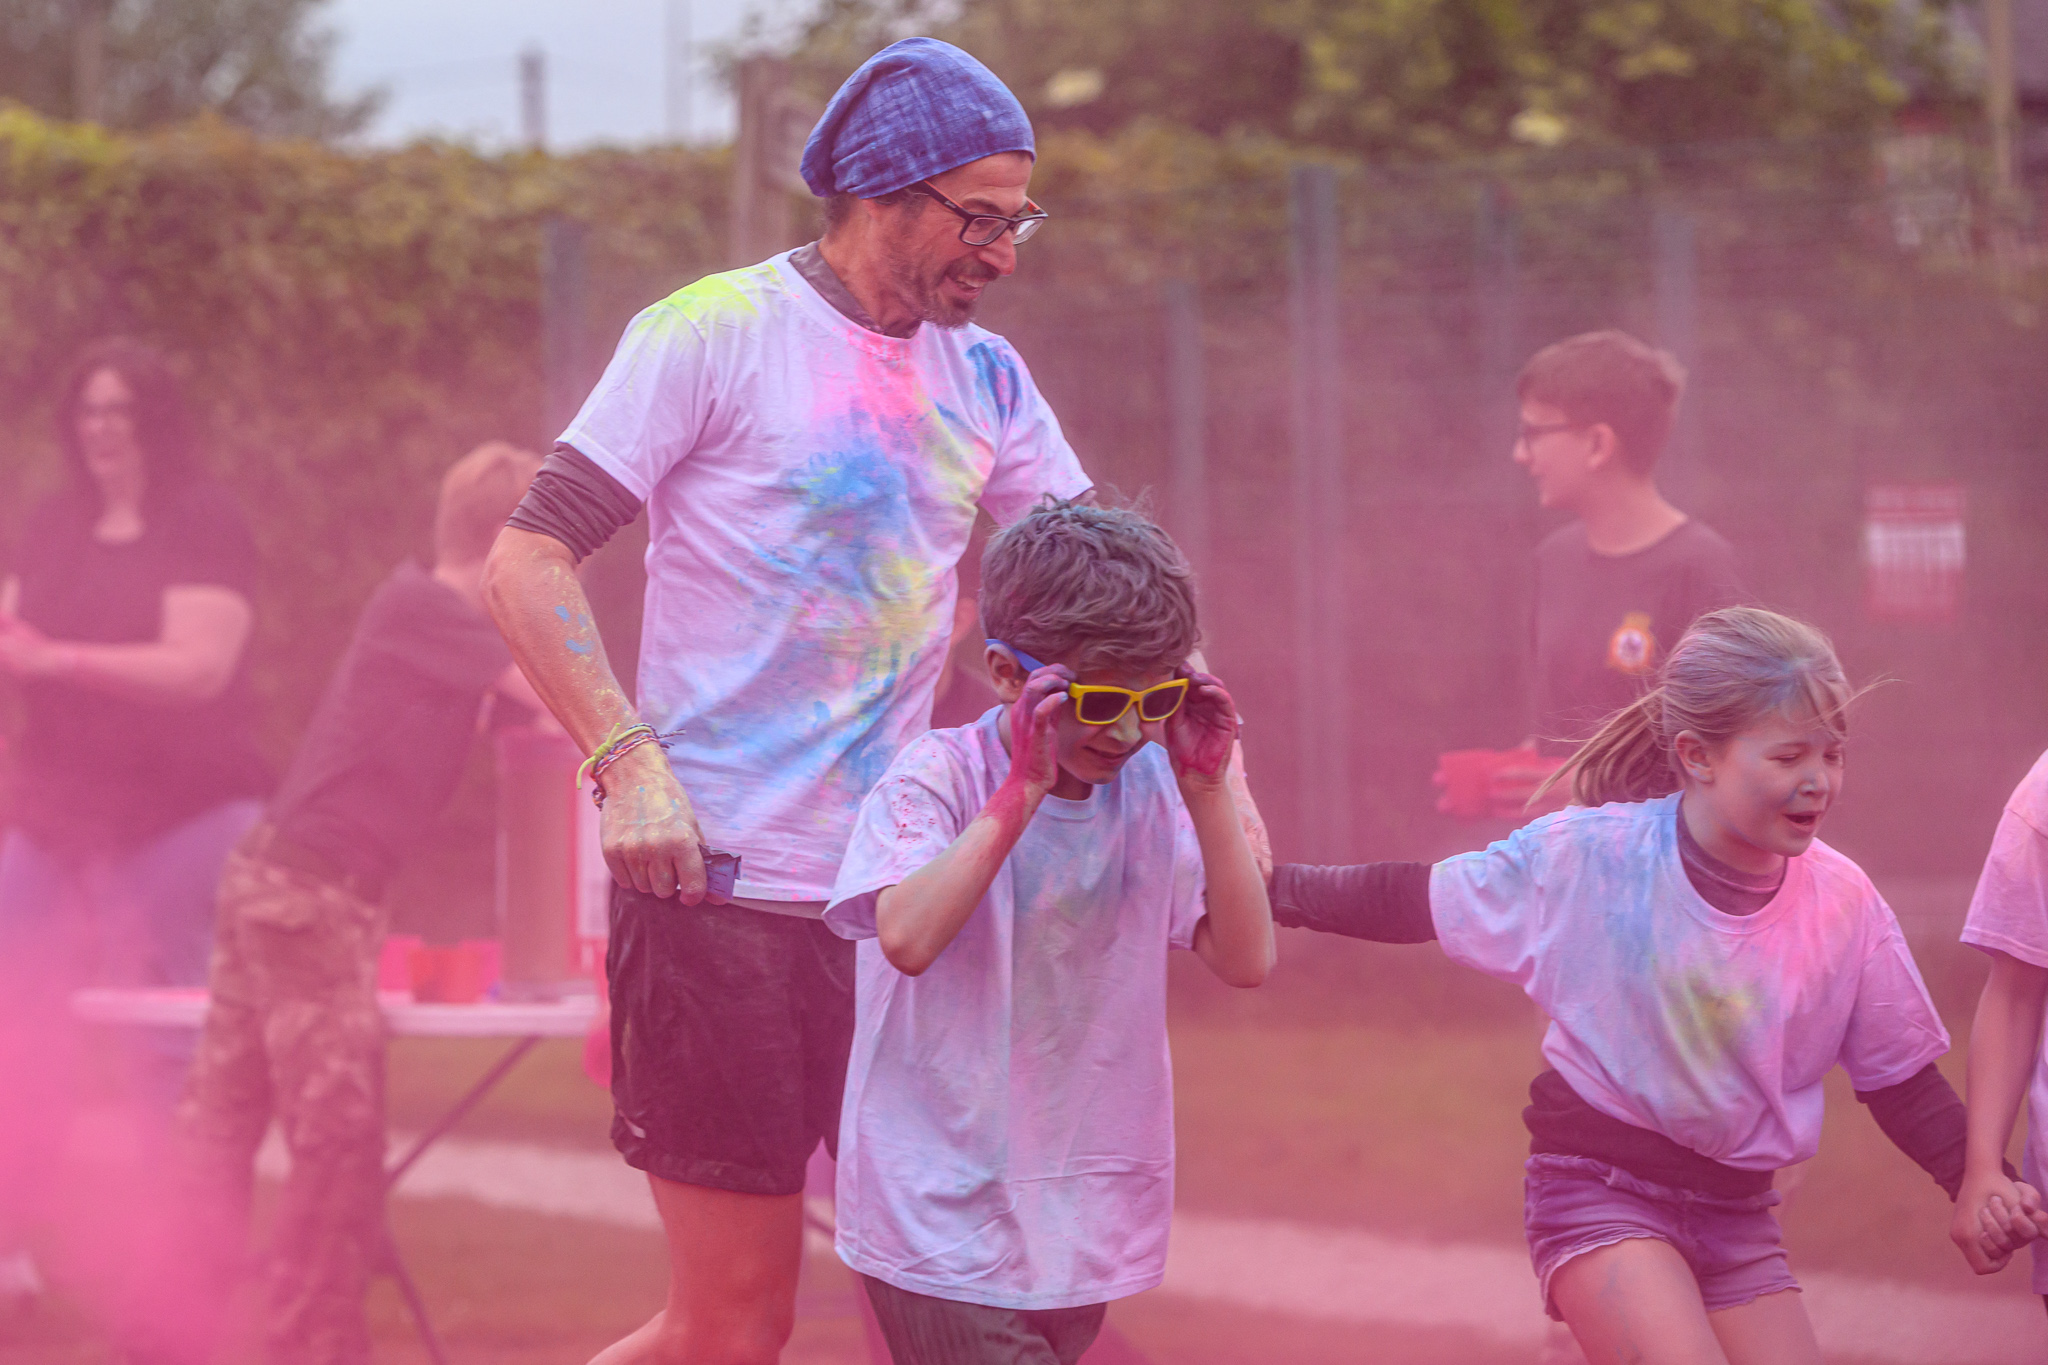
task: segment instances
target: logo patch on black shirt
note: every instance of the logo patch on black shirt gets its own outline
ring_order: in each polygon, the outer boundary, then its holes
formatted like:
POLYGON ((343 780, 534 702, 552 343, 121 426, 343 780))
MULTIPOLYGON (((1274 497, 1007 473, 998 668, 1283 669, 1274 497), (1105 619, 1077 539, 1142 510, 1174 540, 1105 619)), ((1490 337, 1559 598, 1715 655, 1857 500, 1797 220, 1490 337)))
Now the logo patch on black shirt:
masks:
POLYGON ((1647 672, 1655 662, 1657 643, 1651 628, 1651 618, 1647 612, 1629 612, 1610 638, 1606 661, 1607 667, 1632 677, 1647 672))

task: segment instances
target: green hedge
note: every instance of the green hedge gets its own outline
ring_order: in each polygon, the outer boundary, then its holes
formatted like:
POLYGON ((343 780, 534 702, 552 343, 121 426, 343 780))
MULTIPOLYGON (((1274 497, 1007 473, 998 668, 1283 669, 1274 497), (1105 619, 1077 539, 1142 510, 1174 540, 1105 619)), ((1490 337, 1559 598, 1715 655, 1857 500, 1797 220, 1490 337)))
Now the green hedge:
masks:
POLYGON ((595 269, 589 323, 614 328, 638 306, 721 263, 727 174, 722 154, 673 151, 489 157, 437 143, 363 156, 309 143, 264 141, 211 121, 140 139, 46 121, 14 108, 0 112, 0 398, 9 414, 9 457, 0 464, 0 535, 11 540, 21 514, 60 474, 49 410, 53 390, 78 347, 107 332, 129 332, 166 347, 188 372, 210 467, 233 487, 251 515, 266 575, 255 654, 269 740, 282 753, 315 695, 368 589, 403 555, 423 548, 437 473, 472 444, 493 436, 542 443, 538 262, 545 221, 557 215, 584 222, 595 269))
MULTIPOLYGON (((1972 619, 1943 658, 1982 655, 1986 704, 1960 708, 2032 733, 2015 679, 2038 683, 2031 643, 2040 609, 2029 522, 2039 498, 2037 372, 2046 275, 2007 260, 1898 250, 1888 200, 1862 151, 1847 144, 1512 156, 1404 171, 1339 163, 1351 462, 1367 614, 1352 623, 1360 651, 1430 639, 1443 621, 1507 611, 1536 521, 1490 427, 1525 348, 1585 325, 1650 322, 1652 208, 1676 199, 1696 213, 1702 257, 1700 344, 1706 355, 1695 500, 1753 554, 1758 589, 1835 627, 1868 671, 1914 676, 1899 642, 1853 625, 1856 524, 1865 480, 1960 477, 1974 484, 1972 619), (1435 497, 1480 545, 1454 555, 1399 500, 1435 497), (1498 271, 1519 260, 1519 300, 1504 304, 1498 271)), ((490 156, 440 143, 375 154, 255 138, 212 122, 131 138, 0 109, 0 399, 12 420, 0 473, 0 540, 59 471, 47 412, 52 388, 80 344, 117 329, 158 341, 189 368, 212 465, 250 510, 266 568, 255 657, 271 749, 286 754, 369 589, 401 555, 423 548, 435 477, 451 459, 486 437, 543 444, 540 256, 547 222, 560 216, 584 225, 588 264, 578 371, 588 379, 632 311, 722 265, 729 165, 723 153, 668 149, 490 156)), ((1215 542, 1233 570, 1209 580, 1204 608, 1213 641, 1244 663, 1239 696, 1266 716, 1267 744, 1288 733, 1287 649, 1272 647, 1273 585, 1286 575, 1288 177, 1303 151, 1268 137, 1206 137, 1167 124, 1138 124, 1106 138, 1069 130, 1045 135, 1033 191, 1056 215, 988 316, 1016 338, 1097 477, 1133 491, 1166 477, 1160 280, 1197 278, 1206 296, 1215 542)), ((1505 645, 1462 666, 1403 669, 1381 696, 1410 749, 1380 787, 1406 807, 1425 803, 1428 755, 1508 728, 1505 645)), ((1265 769, 1278 797, 1289 773, 1277 748, 1265 769)))

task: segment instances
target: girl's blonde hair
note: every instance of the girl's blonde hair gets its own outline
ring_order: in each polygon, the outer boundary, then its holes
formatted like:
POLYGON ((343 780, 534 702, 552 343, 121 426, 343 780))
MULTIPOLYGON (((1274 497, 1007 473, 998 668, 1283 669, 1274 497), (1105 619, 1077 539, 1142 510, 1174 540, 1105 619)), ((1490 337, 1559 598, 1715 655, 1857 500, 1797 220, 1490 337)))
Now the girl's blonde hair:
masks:
POLYGON ((1836 739, 1846 738, 1847 708, 1860 693, 1851 688, 1829 640, 1820 630, 1794 619, 1755 607, 1732 607, 1701 615, 1672 650, 1660 669, 1656 687, 1614 715, 1537 791, 1539 798, 1556 783, 1569 780, 1574 804, 1596 806, 1609 802, 1646 800, 1677 791, 1682 783, 1674 745, 1680 733, 1691 730, 1709 745, 1721 744, 1776 712, 1808 712, 1836 739))

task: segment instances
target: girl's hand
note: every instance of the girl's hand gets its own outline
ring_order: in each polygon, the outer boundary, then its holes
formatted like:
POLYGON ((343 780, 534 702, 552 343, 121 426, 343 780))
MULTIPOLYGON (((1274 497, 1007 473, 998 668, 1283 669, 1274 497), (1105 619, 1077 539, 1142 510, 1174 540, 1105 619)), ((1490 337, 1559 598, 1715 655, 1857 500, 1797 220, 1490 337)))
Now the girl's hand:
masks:
POLYGON ((1189 692, 1181 708, 1165 722, 1165 743, 1176 775, 1182 782, 1221 789, 1241 724, 1232 699, 1218 677, 1205 672, 1188 670, 1189 692))
POLYGON ((1019 784, 1032 805, 1052 790, 1061 775, 1057 759, 1057 718, 1060 708, 1068 703, 1067 687, 1076 675, 1064 665, 1052 664, 1035 671, 1027 680, 1021 696, 1010 706, 1011 770, 1005 784, 1019 784))
POLYGON ((1982 1174, 1967 1175, 1957 1197, 1950 1235, 1976 1274, 1985 1275, 2002 1270, 2019 1248, 2043 1232, 2040 1195, 2030 1186, 2007 1179, 2000 1170, 1982 1174))
POLYGON ((2018 1202, 2010 1205, 2002 1196, 1994 1195, 1993 1201, 2007 1217, 2004 1226, 2005 1238, 2015 1250, 2021 1245, 2048 1234, 2048 1208, 2044 1208, 2041 1196, 2035 1188, 2026 1182, 2016 1180, 2011 1183, 2018 1202))

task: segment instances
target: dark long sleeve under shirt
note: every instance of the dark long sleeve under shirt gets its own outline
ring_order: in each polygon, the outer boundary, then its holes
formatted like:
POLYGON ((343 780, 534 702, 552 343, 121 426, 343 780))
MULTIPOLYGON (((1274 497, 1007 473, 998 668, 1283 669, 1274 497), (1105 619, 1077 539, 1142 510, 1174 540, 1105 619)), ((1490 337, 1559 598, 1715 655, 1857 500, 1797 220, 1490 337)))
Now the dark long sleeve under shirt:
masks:
MULTIPOLYGON (((1770 1188, 1774 1173, 1733 1167, 1704 1156, 1656 1132, 1615 1119, 1589 1104, 1553 1069, 1533 1080, 1524 1119, 1531 1134, 1531 1152, 1591 1157, 1656 1183, 1724 1197, 1754 1196, 1770 1188)), ((1430 864, 1390 862, 1336 867, 1281 864, 1274 868, 1269 889, 1275 923, 1383 943, 1421 943, 1436 938, 1429 900, 1430 864)), ((1932 1063, 1900 1084, 1857 1094, 1889 1139, 1932 1176, 1953 1200, 1960 1185, 1966 1140, 1964 1103, 1932 1063)), ((1759 888, 1711 884, 1711 870, 1686 859, 1688 877, 1708 900, 1756 894, 1759 888)))
MULTIPOLYGON (((578 564, 638 516, 642 502, 597 464, 569 445, 557 443, 507 523, 513 528, 549 536, 567 546, 578 564)), ((825 260, 817 242, 793 251, 790 263, 838 312, 869 331, 883 331, 825 260)))

